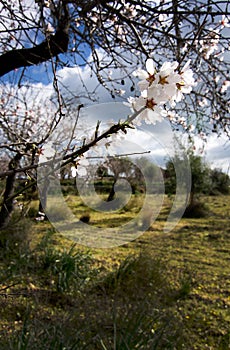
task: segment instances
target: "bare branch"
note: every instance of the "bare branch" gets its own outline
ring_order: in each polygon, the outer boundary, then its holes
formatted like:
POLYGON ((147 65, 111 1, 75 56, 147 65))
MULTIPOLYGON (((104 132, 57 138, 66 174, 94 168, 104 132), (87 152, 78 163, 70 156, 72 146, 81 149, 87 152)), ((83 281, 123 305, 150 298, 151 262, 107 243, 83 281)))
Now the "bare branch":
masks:
POLYGON ((49 37, 42 43, 32 48, 26 49, 11 50, 0 56, 0 76, 2 76, 13 70, 23 67, 27 67, 32 65, 36 65, 46 61, 58 55, 67 51, 68 47, 69 37, 67 32, 63 30, 59 30, 56 34, 49 37))

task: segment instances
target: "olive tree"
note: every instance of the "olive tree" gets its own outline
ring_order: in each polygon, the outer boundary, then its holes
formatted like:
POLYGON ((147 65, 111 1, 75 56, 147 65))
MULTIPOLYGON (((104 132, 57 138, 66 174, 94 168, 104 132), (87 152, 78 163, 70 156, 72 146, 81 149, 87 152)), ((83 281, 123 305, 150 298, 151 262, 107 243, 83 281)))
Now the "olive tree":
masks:
POLYGON ((201 203, 199 198, 201 194, 209 194, 212 186, 211 169, 205 160, 201 155, 195 153, 194 146, 190 145, 186 150, 185 146, 181 145, 181 149, 176 151, 177 152, 173 158, 168 160, 166 164, 165 176, 166 178, 166 190, 169 195, 176 194, 176 188, 177 176, 183 177, 186 172, 185 167, 189 164, 191 171, 191 186, 188 200, 188 204, 184 214, 184 216, 202 216, 205 212, 204 207, 201 203), (181 150, 183 149, 183 153, 188 160, 188 163, 184 162, 181 150), (176 175, 175 166, 179 171, 176 175))

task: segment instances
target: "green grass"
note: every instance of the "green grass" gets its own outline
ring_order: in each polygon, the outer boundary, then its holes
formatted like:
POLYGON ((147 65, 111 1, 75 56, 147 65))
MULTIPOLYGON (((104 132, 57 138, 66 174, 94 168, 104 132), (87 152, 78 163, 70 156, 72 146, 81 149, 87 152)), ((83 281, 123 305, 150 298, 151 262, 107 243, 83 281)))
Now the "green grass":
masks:
MULTIPOLYGON (((173 231, 167 234, 163 232, 164 223, 171 203, 167 200, 158 218, 144 234, 134 241, 121 246, 108 249, 90 249, 76 245, 71 241, 57 233, 48 222, 33 222, 30 218, 15 222, 0 236, 0 276, 1 280, 0 293, 0 349, 5 350, 76 350, 146 350, 150 349, 223 350, 230 349, 230 254, 230 230, 229 226, 230 208, 230 196, 215 196, 202 198, 210 210, 209 216, 201 219, 182 219, 173 231)), ((105 226, 134 216, 142 199, 136 196, 121 213, 111 212, 103 221, 103 213, 90 212, 91 225, 105 226)), ((68 199, 69 206, 82 215, 86 209, 71 195, 68 199)))

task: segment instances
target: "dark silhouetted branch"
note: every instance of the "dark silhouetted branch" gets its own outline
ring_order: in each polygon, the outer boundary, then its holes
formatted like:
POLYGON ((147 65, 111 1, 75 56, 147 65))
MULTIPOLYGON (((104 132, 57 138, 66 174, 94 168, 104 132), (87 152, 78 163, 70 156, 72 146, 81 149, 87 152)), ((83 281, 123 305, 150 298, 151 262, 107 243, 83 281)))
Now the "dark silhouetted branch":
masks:
POLYGON ((43 62, 47 61, 53 57, 55 57, 61 53, 65 53, 68 48, 68 44, 69 40, 68 31, 63 29, 57 31, 55 35, 51 35, 42 43, 31 48, 21 49, 17 49, 9 51, 0 56, 0 77, 14 70, 22 67, 26 67, 39 64, 43 62))

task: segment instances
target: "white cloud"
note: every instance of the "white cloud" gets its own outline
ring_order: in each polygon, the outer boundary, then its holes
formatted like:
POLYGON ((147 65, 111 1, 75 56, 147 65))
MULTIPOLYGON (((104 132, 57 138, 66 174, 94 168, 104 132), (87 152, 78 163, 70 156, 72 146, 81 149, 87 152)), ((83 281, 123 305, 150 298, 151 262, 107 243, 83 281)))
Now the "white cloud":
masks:
POLYGON ((211 135, 208 139, 207 146, 206 144, 205 151, 205 157, 212 168, 219 168, 230 175, 230 143, 228 138, 226 135, 222 134, 220 138, 215 135, 211 135))
POLYGON ((108 60, 108 55, 103 49, 97 49, 97 59, 105 65, 109 67, 99 72, 105 84, 105 86, 98 82, 98 78, 90 66, 95 59, 90 55, 87 60, 90 64, 84 67, 77 66, 70 68, 66 67, 58 71, 59 82, 63 93, 70 94, 76 97, 78 96, 82 103, 88 105, 93 102, 98 103, 117 101, 126 101, 129 96, 135 92, 131 92, 131 87, 133 84, 134 75, 133 77, 132 72, 140 65, 138 57, 131 52, 117 52, 117 54, 120 58, 120 67, 115 68, 111 68, 112 64, 111 59, 108 60), (128 68, 125 60, 130 62, 128 68), (112 96, 112 93, 115 97, 115 100, 112 96), (89 99, 90 96, 91 102, 89 99))
POLYGON ((107 102, 112 99, 108 92, 103 86, 99 85, 97 78, 88 66, 82 68, 75 66, 77 67, 69 68, 66 67, 58 71, 59 85, 62 92, 70 97, 74 97, 78 99, 80 103, 84 103, 89 104, 90 102, 89 97, 91 100, 91 104, 95 100, 99 99, 101 103, 102 102, 107 102))

